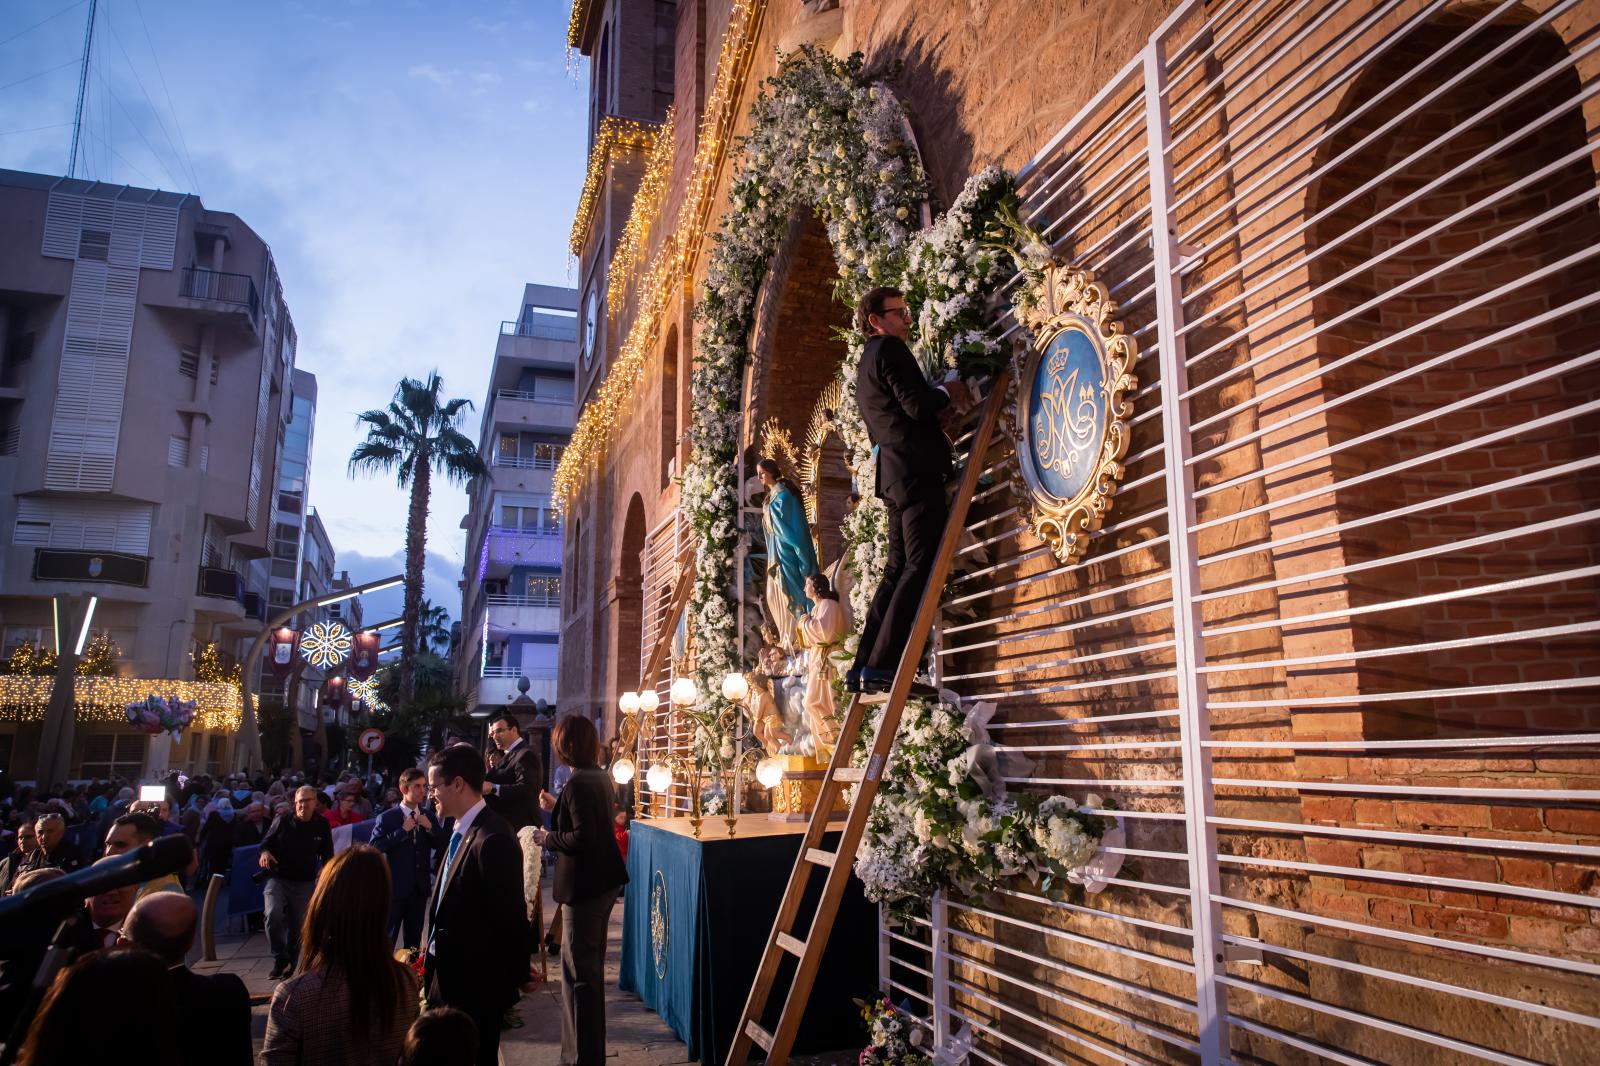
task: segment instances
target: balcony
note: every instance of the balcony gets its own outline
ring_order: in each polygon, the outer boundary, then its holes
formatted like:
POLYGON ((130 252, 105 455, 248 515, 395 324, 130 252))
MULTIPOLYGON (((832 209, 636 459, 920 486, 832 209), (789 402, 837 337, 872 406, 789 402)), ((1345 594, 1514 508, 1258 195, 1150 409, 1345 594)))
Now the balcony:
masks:
POLYGON ((533 596, 490 595, 485 597, 491 628, 497 631, 521 633, 558 633, 560 622, 560 603, 558 594, 533 596))
POLYGON ((524 457, 508 456, 495 454, 491 466, 498 467, 553 471, 559 463, 560 448, 555 454, 544 456, 524 457))
POLYGON ((221 324, 232 323, 246 329, 254 336, 260 331, 261 298, 254 279, 249 275, 217 271, 195 267, 189 267, 182 270, 175 298, 169 297, 163 299, 158 288, 141 296, 149 302, 179 307, 221 324))
POLYGON ((492 526, 485 535, 483 576, 497 578, 507 577, 512 567, 521 565, 559 567, 562 559, 562 538, 559 531, 516 530, 492 526))
POLYGON ((519 697, 518 678, 525 676, 529 679, 528 698, 535 701, 542 700, 553 707, 556 703, 557 683, 554 670, 521 672, 514 668, 494 667, 490 670, 509 669, 510 675, 486 674, 479 679, 475 694, 469 694, 469 707, 473 705, 503 707, 519 697))
POLYGON ((532 337, 560 341, 575 342, 577 338, 577 325, 576 318, 552 315, 537 315, 528 317, 521 321, 503 320, 499 331, 502 336, 532 337))
POLYGON ((196 595, 235 600, 243 606, 245 601, 246 591, 245 580, 242 575, 230 569, 206 566, 199 567, 196 595))
POLYGON ((554 432, 570 432, 575 423, 575 408, 572 400, 554 399, 531 392, 513 389, 498 389, 495 394, 495 406, 492 414, 493 424, 503 430, 521 429, 554 432))

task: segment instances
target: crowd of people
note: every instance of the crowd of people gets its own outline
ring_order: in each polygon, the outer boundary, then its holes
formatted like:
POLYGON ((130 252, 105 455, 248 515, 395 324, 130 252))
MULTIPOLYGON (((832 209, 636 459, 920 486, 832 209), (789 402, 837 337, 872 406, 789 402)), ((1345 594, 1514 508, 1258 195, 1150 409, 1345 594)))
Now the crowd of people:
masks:
MULTIPOLYGON (((251 1063, 249 999, 237 976, 195 974, 185 966, 196 936, 198 899, 211 874, 231 872, 237 847, 255 845, 275 982, 260 1061, 270 1064, 496 1063, 501 1034, 532 977, 529 964, 543 934, 534 904, 540 892, 525 849, 555 857, 551 895, 559 906, 562 997, 562 1062, 599 1065, 606 1058, 603 969, 609 915, 626 880, 613 791, 594 724, 584 716, 564 716, 551 731, 552 749, 563 770, 556 793, 546 790, 542 759, 509 714, 490 723, 491 754, 461 742, 432 752, 425 767, 406 768, 392 785, 352 775, 319 784, 292 774, 167 780, 164 799, 139 801, 128 781, 98 782, 41 795, 22 789, 0 808, 9 850, 0 864, 0 890, 16 896, 83 866, 107 863, 162 836, 184 835, 196 846, 189 868, 83 899, 72 933, 77 959, 57 976, 27 1023, 20 1063, 91 1061, 101 1053, 135 1061, 251 1063), (141 1038, 132 1052, 120 1026, 103 1022, 112 987, 135 988, 141 1038), (371 821, 359 840, 335 847, 335 830, 371 821)), ((55 929, 55 921, 16 931, 0 928, 0 1035, 29 1010, 27 991, 55 929)))

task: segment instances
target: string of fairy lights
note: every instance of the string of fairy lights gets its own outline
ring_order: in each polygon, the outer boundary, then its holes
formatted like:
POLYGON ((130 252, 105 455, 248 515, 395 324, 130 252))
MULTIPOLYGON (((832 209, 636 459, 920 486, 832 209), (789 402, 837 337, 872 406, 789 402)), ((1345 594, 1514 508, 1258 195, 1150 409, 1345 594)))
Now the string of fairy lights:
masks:
MULTIPOLYGON (((638 288, 637 312, 612 367, 582 411, 552 481, 557 505, 565 508, 575 496, 588 472, 599 462, 616 431, 632 413, 634 392, 642 380, 670 302, 693 272, 713 205, 712 191, 732 143, 732 131, 768 0, 736 0, 718 59, 716 79, 701 120, 698 143, 675 232, 664 240, 638 288)), ((586 232, 588 221, 581 202, 579 218, 586 232)), ((592 158, 589 178, 596 178, 592 158)))
MULTIPOLYGON (((142 702, 151 694, 193 701, 198 705, 193 725, 202 730, 224 733, 236 731, 243 719, 239 685, 230 682, 118 677, 81 676, 74 679, 74 719, 80 723, 127 724, 125 708, 129 703, 142 702)), ((0 675, 0 707, 6 715, 24 722, 42 721, 55 681, 54 677, 0 675)))
POLYGON ((581 255, 598 203, 600 190, 615 153, 622 154, 651 151, 663 127, 609 115, 602 120, 591 152, 576 214, 569 239, 569 249, 574 257, 581 255))
POLYGON ((673 135, 675 108, 669 106, 646 161, 645 170, 635 194, 628 219, 622 231, 608 270, 608 309, 614 316, 624 305, 636 270, 643 258, 649 235, 664 212, 675 154, 676 139, 673 135))

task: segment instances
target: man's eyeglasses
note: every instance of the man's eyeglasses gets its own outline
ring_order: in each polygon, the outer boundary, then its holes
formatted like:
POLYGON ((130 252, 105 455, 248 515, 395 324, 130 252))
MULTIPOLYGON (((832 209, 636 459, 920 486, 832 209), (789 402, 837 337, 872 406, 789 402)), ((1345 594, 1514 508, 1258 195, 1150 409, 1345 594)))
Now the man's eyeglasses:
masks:
POLYGON ((898 315, 908 321, 912 318, 909 307, 903 306, 899 307, 886 307, 880 314, 884 316, 892 314, 898 315))

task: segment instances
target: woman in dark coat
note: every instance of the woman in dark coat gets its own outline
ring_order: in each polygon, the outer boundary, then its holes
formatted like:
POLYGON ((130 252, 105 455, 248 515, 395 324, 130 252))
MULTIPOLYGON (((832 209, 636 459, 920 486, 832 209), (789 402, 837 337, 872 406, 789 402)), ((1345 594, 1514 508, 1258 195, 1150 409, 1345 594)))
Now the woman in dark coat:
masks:
POLYGON ((600 747, 595 727, 585 715, 575 714, 559 719, 552 732, 552 750, 573 772, 559 799, 541 790, 540 805, 552 814, 552 830, 535 830, 535 840, 557 854, 552 895, 559 905, 562 919, 562 1061, 580 1066, 602 1066, 606 1057, 604 994, 604 964, 610 912, 628 877, 615 839, 613 795, 609 775, 599 767, 600 747))

